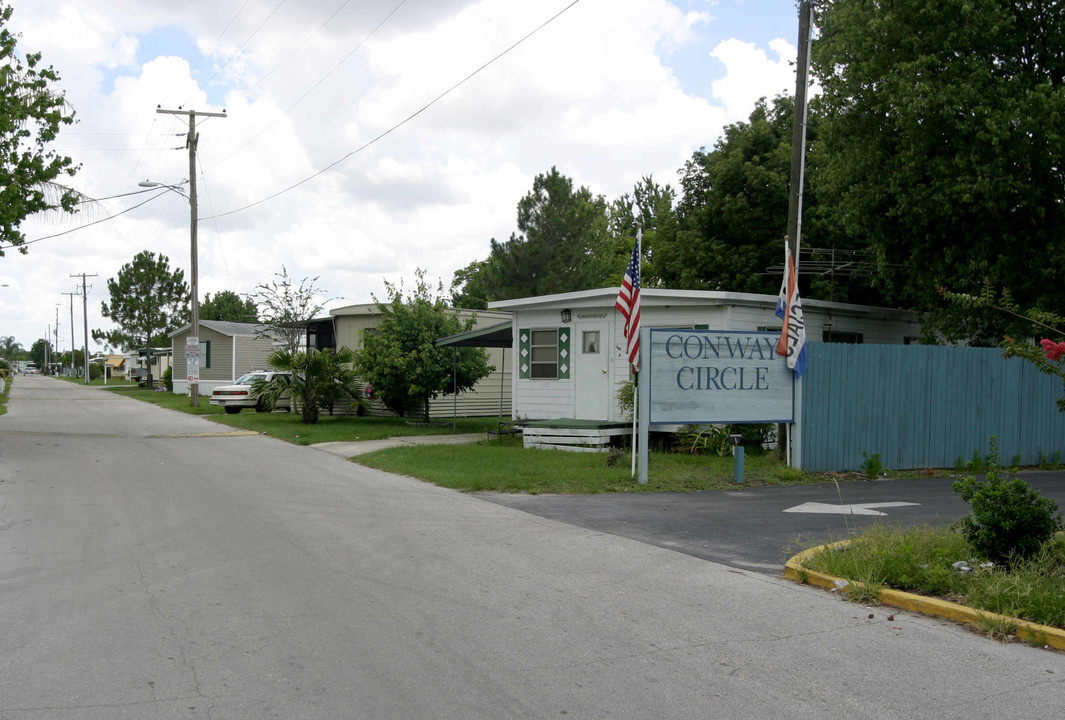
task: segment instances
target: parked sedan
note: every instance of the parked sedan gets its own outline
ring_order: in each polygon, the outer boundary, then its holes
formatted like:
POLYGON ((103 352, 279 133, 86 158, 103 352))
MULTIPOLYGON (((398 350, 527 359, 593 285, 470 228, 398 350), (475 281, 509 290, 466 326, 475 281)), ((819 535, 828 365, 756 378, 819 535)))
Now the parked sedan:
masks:
MULTIPOLYGON (((231 414, 239 413, 243 408, 253 408, 258 412, 267 412, 268 410, 262 399, 255 394, 252 385, 253 381, 258 379, 269 381, 277 376, 287 376, 291 374, 272 371, 253 371, 242 376, 233 384, 214 388, 209 403, 215 406, 223 407, 226 413, 231 414)), ((290 403, 288 395, 284 392, 275 405, 273 409, 289 409, 290 403)))

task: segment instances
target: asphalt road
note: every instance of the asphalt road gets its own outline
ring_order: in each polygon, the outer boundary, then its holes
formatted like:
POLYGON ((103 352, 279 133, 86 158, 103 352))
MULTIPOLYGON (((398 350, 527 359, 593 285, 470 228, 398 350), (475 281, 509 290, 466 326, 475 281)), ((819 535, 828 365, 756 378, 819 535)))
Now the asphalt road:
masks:
MULTIPOLYGON (((872 523, 948 525, 969 512, 969 507, 952 488, 952 478, 895 479, 802 486, 745 488, 722 492, 590 495, 586 496, 479 494, 483 499, 584 528, 615 534, 735 567, 779 576, 788 557, 813 544, 841 539, 872 523)), ((1026 481, 1065 510, 1065 472, 1022 472, 1026 481)))
POLYGON ((999 645, 953 625, 918 616, 868 611, 823 592, 598 530, 581 528, 350 463, 328 453, 259 436, 236 436, 206 420, 46 378, 18 378, 0 427, 0 719, 285 718, 818 718, 854 715, 871 718, 986 718, 1059 717, 1065 714, 1065 657, 1021 645, 999 645))

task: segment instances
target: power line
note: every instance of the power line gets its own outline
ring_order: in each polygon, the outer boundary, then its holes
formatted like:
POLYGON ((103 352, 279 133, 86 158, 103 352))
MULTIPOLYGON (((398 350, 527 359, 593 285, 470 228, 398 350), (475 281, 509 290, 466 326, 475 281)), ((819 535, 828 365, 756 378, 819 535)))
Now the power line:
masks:
MULTIPOLYGON (((275 125, 305 99, 338 69, 372 37, 376 34, 381 27, 405 4, 407 0, 402 0, 349 52, 302 95, 279 115, 261 130, 210 167, 216 167, 232 157, 257 138, 262 135, 275 125)), ((245 96, 254 86, 238 96, 241 97, 245 96)))
POLYGON ((230 211, 216 214, 204 219, 212 219, 235 214, 267 202, 296 188, 323 174, 344 161, 371 146, 420 115, 432 106, 467 82, 482 71, 506 55, 580 2, 580 0, 573 1, 506 49, 489 60, 415 112, 354 150, 348 153, 319 171, 296 183, 262 199, 230 211))
MULTIPOLYGON (((218 75, 247 45, 262 28, 273 16, 287 0, 281 0, 270 13, 229 57, 201 84, 201 87, 206 87, 214 77, 218 75)), ((189 102, 187 98, 185 102, 189 102)))
MULTIPOLYGON (((162 191, 138 204, 102 219, 62 232, 33 239, 17 244, 6 245, 0 246, 0 248, 5 250, 36 243, 45 240, 65 235, 88 228, 89 227, 113 220, 146 204, 166 193, 166 188, 162 191)), ((131 195, 140 193, 128 193, 131 195)), ((151 192, 150 190, 140 192, 151 192)), ((113 197, 123 197, 121 195, 113 197)))

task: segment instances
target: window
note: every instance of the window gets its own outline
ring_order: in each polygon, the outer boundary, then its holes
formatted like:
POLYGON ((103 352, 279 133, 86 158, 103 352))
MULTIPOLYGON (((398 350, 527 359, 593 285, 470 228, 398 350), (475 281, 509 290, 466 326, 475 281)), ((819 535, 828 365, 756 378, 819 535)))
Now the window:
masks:
POLYGON ((586 354, 599 354, 600 350, 600 331, 596 330, 597 331, 582 331, 582 351, 586 354))
POLYGON ((530 374, 532 379, 558 379, 558 330, 532 330, 530 344, 530 374))
POLYGON ((824 330, 823 333, 823 341, 827 343, 836 343, 859 344, 863 343, 863 333, 824 330))
POLYGON ((211 340, 201 340, 201 368, 211 368, 211 340))
POLYGON ((572 328, 563 326, 558 328, 530 329, 521 329, 518 334, 519 379, 552 380, 570 380, 570 352, 572 328))

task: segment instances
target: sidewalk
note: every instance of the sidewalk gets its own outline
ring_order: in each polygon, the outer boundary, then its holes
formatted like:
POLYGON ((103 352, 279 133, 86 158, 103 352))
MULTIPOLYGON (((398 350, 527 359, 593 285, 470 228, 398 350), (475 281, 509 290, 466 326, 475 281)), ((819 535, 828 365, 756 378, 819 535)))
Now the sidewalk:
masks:
POLYGON ((383 449, 405 445, 414 445, 437 444, 445 445, 473 443, 484 438, 485 433, 469 433, 471 434, 435 435, 420 435, 396 437, 358 442, 327 442, 310 445, 310 447, 328 452, 332 454, 347 458, 383 449))

